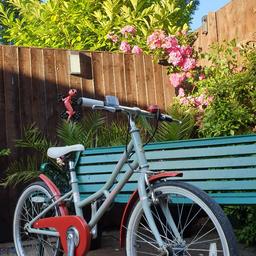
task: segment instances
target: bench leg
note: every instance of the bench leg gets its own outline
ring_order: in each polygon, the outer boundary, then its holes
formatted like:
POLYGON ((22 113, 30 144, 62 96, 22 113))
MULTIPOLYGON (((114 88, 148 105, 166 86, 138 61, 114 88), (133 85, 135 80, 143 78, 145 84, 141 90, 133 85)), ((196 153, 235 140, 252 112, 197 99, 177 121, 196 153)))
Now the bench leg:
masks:
MULTIPOLYGON (((95 202, 91 204, 91 220, 96 213, 97 211, 97 206, 98 202, 96 200, 95 202)), ((98 236, 98 228, 97 223, 91 230, 92 239, 96 239, 98 236)))

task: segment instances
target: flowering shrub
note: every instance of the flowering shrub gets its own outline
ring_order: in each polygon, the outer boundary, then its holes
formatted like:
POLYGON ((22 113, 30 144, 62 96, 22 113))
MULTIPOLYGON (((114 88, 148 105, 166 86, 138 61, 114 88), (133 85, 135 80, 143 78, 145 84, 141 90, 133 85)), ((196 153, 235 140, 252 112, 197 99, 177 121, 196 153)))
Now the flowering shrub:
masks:
MULTIPOLYGON (((229 43, 218 45, 214 45, 209 53, 205 57, 210 61, 210 65, 203 70, 201 69, 196 81, 193 81, 194 85, 192 89, 185 91, 179 84, 178 95, 175 100, 175 104, 179 104, 184 110, 194 113, 199 136, 206 137, 230 135, 240 134, 256 132, 255 118, 256 108, 256 92, 255 88, 256 72, 256 48, 239 50, 234 41, 229 43)), ((184 79, 181 84, 185 81, 184 79)))
POLYGON ((213 97, 207 93, 204 89, 199 90, 197 84, 206 78, 204 69, 197 64, 198 53, 194 51, 190 43, 190 38, 187 32, 183 30, 175 35, 166 35, 165 31, 158 30, 150 35, 147 39, 147 44, 149 48, 158 58, 163 59, 159 62, 165 63, 168 67, 170 85, 174 87, 177 93, 177 97, 175 100, 175 104, 179 104, 184 111, 189 111, 194 114, 197 126, 201 127, 203 117, 205 110, 213 100, 213 97))
POLYGON ((255 84, 256 78, 256 48, 240 50, 236 47, 235 42, 232 42, 227 45, 217 45, 213 47, 212 52, 208 57, 212 63, 210 67, 206 69, 206 79, 199 82, 198 84, 199 90, 204 90, 207 94, 213 97, 212 103, 206 108, 200 128, 199 132, 201 136, 207 137, 212 136, 218 136, 242 134, 256 132, 256 114, 256 88, 255 84))

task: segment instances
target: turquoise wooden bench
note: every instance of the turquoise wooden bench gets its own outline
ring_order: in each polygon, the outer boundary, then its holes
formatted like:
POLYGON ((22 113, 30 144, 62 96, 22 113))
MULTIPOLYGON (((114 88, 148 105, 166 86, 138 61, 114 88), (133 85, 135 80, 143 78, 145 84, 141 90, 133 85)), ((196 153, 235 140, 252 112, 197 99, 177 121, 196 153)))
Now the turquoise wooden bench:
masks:
MULTIPOLYGON (((204 139, 198 139, 157 143, 148 144, 145 148, 146 154, 152 171, 178 171, 183 173, 183 177, 178 177, 174 179, 186 181, 193 184, 204 190, 209 194, 220 204, 232 205, 245 204, 245 205, 256 204, 256 134, 254 135, 223 137, 204 139)), ((124 147, 108 147, 104 148, 86 149, 81 155, 76 167, 79 181, 79 187, 82 198, 85 198, 100 188, 106 181, 124 149, 124 147)), ((116 198, 116 202, 123 203, 127 202, 131 194, 136 188, 137 174, 134 174, 131 179, 116 198)))

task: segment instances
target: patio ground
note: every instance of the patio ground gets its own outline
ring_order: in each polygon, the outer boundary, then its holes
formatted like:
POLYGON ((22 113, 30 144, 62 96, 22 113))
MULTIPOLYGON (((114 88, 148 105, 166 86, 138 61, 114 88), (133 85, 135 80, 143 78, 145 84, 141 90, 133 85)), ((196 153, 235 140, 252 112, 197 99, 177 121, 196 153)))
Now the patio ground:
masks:
MULTIPOLYGON (((119 244, 119 231, 115 230, 114 231, 112 230, 113 231, 109 231, 103 232, 103 234, 102 247, 99 249, 91 251, 86 255, 91 256, 107 256, 105 255, 112 256, 123 256, 125 255, 124 251, 120 249, 119 244)), ((13 244, 9 243, 7 244, 0 244, 0 256, 15 256, 16 254, 14 249, 13 244)), ((247 247, 243 244, 239 244, 239 248, 240 256, 256 256, 256 246, 252 247, 247 247)))

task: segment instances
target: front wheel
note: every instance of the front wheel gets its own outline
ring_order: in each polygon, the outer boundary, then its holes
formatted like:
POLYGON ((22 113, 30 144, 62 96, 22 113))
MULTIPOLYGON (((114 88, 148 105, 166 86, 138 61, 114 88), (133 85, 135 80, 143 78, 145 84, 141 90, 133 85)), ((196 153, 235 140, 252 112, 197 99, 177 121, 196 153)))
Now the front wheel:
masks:
POLYGON ((176 181, 167 181, 152 185, 156 198, 153 203, 151 199, 150 203, 151 211, 161 237, 164 243, 164 248, 159 248, 158 244, 153 234, 150 229, 143 211, 140 200, 136 203, 128 221, 126 240, 126 252, 127 256, 146 255, 199 256, 238 256, 235 236, 230 223, 220 206, 214 201, 203 191, 187 183, 176 181))
MULTIPOLYGON (((26 224, 28 223, 54 201, 54 197, 48 187, 42 182, 37 182, 30 185, 24 190, 19 199, 15 210, 13 222, 13 235, 16 251, 19 256, 29 256, 27 255, 36 256, 45 256, 43 255, 56 256, 62 254, 62 251, 60 247, 60 241, 58 237, 43 235, 29 233, 26 228, 26 224)), ((49 217, 60 216, 59 210, 57 206, 56 206, 51 209, 43 216, 44 218, 49 217)))

